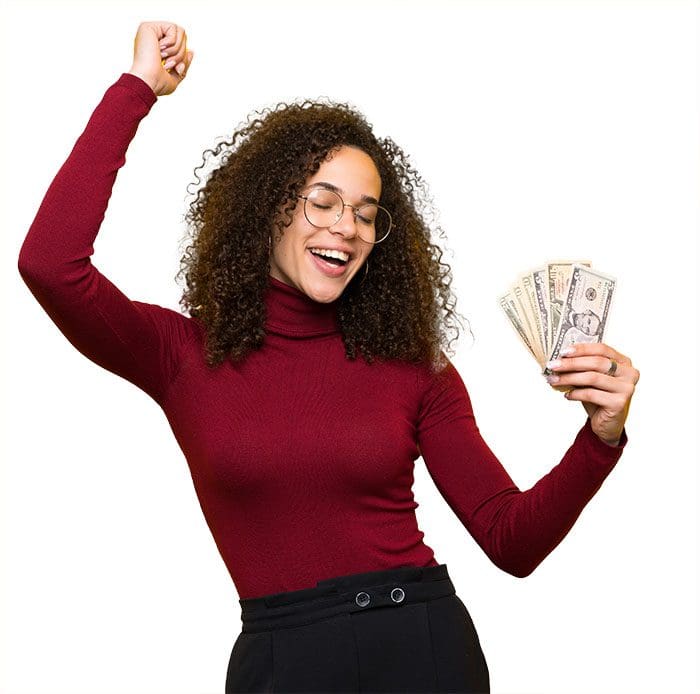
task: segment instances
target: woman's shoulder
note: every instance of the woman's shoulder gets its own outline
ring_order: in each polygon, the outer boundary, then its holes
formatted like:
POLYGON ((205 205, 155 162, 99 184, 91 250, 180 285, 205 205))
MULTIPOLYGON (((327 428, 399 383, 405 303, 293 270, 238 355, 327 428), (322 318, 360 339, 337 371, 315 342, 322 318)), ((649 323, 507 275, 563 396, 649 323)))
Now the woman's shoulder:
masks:
POLYGON ((417 384, 420 392, 425 393, 432 391, 441 391, 446 388, 463 387, 462 379, 454 365, 445 352, 441 350, 433 359, 416 362, 398 362, 398 368, 406 374, 410 374, 417 384))

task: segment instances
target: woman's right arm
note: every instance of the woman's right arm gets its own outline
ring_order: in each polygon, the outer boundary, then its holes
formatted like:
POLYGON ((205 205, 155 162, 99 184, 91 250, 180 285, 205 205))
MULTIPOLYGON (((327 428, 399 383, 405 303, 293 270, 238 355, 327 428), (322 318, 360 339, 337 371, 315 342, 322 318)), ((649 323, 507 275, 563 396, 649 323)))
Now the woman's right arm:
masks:
POLYGON ((49 187, 20 249, 17 268, 29 289, 58 328, 75 347, 92 361, 135 384, 160 403, 178 367, 181 348, 193 335, 195 330, 192 320, 175 311, 153 304, 131 300, 92 264, 93 245, 105 213, 118 170, 125 162, 126 151, 141 121, 158 98, 152 86, 136 74, 124 73, 106 91, 68 157, 49 187))

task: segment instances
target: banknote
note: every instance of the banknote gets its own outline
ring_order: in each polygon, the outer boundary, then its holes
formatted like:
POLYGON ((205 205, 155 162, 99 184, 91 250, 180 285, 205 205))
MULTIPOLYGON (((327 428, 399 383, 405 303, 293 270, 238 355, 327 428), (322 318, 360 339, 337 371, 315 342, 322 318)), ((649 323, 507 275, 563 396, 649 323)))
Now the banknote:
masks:
POLYGON ((504 313, 509 320, 511 324, 518 334, 522 341, 536 360, 537 356, 531 343, 531 339, 524 326, 524 322, 518 307, 515 296, 510 291, 499 298, 499 303, 504 313))
POLYGON ((521 277, 517 283, 511 287, 511 294, 515 300, 515 304, 518 317, 527 336, 533 355, 538 362, 543 365, 545 361, 545 354, 540 342, 537 325, 533 313, 533 303, 531 297, 529 284, 526 277, 521 277))
POLYGON ((580 260, 578 261, 560 261, 547 263, 547 275, 549 299, 549 307, 551 319, 549 323, 550 329, 547 352, 551 352, 551 347, 557 334, 562 311, 562 307, 567 295, 568 288, 571 277, 573 265, 576 264, 590 267, 591 263, 587 260, 580 260))
POLYGON ((538 268, 532 272, 536 306, 539 317, 541 332, 540 338, 542 342, 544 353, 548 355, 551 351, 551 336, 550 321, 549 298, 546 268, 538 268))
MULTIPOLYGON (((574 264, 571 269, 571 276, 567 288, 566 297, 560 306, 561 316, 548 360, 556 359, 564 347, 583 342, 592 343, 602 341, 616 284, 616 279, 592 269, 588 266, 574 264)), ((542 373, 549 374, 553 372, 546 367, 542 373)))
POLYGON ((524 308, 531 329, 532 337, 538 358, 540 364, 544 365, 548 353, 547 344, 542 335, 542 317, 539 309, 536 295, 535 280, 532 272, 527 272, 519 278, 519 286, 522 290, 522 294, 521 303, 524 299, 524 308))

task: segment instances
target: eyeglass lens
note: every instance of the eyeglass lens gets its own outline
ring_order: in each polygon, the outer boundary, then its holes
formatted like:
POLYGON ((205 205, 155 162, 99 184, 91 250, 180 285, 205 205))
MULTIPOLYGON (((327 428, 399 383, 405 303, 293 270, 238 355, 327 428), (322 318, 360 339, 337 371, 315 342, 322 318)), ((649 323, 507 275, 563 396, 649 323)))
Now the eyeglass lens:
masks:
MULTIPOLYGON (((315 226, 322 227, 330 227, 339 221, 342 216, 344 208, 342 198, 335 192, 320 188, 311 190, 305 201, 305 213, 309 222, 315 226)), ((356 227, 361 238, 365 241, 373 243, 378 243, 388 236, 391 225, 391 217, 385 209, 374 204, 366 204, 357 208, 356 221, 356 227)))

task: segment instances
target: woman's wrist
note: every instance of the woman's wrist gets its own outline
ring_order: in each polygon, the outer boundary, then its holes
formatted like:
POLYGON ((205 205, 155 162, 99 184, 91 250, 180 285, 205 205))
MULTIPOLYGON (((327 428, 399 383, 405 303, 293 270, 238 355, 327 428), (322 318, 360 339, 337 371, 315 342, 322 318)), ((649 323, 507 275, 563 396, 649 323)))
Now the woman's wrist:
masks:
POLYGON ((138 77, 148 85, 157 97, 156 87, 157 86, 153 78, 148 76, 136 69, 132 68, 127 73, 138 77))
POLYGON ((599 439, 608 446, 615 447, 619 446, 620 441, 622 436, 618 436, 615 440, 608 439, 598 436, 599 439))

